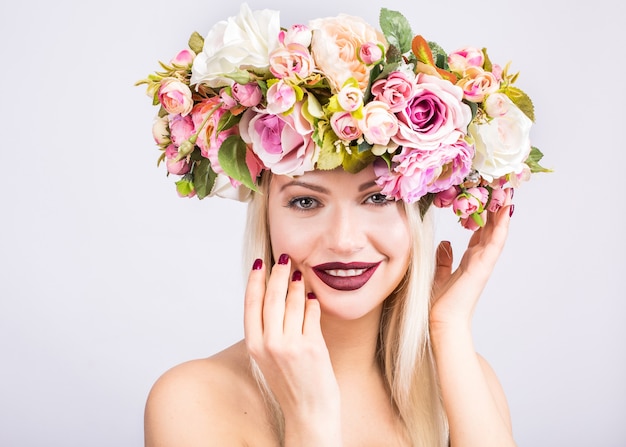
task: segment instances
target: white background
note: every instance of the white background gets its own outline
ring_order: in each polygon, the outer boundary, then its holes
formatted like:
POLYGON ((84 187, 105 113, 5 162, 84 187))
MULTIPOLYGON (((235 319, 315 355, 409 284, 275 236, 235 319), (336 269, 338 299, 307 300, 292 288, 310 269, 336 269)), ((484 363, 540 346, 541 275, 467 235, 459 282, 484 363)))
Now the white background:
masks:
MULTIPOLYGON (((176 197, 172 179, 156 166, 157 153, 150 131, 155 110, 136 81, 158 68, 157 60, 167 61, 185 45, 192 30, 205 34, 214 22, 238 13, 237 2, 137 0, 130 1, 26 0, 0 6, 0 146, 0 446, 141 446, 143 406, 151 384, 163 371, 182 361, 211 355, 242 336, 242 266, 240 260, 244 205, 226 200, 189 200, 176 197)), ((354 0, 298 2, 250 0, 251 8, 280 9, 283 26, 349 11, 376 25, 380 5, 404 12, 415 30, 449 50, 465 45, 488 46, 493 61, 522 71, 517 85, 531 94, 538 112, 532 141, 546 153, 545 164, 555 169, 553 174, 539 175, 515 192, 516 210, 506 251, 476 313, 475 328, 477 348, 494 365, 508 396, 519 446, 626 446, 626 329, 624 239, 625 100, 622 16, 615 1, 567 2, 563 0, 410 2, 389 0, 383 5, 354 0)), ((452 239, 458 251, 468 236, 447 212, 440 215, 440 236, 452 239)))

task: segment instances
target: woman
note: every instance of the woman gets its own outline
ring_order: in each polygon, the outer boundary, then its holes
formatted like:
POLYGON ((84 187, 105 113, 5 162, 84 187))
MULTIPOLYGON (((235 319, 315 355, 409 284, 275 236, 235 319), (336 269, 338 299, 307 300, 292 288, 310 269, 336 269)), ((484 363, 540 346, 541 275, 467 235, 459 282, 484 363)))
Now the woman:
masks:
POLYGON ((284 417, 284 446, 446 445, 446 415, 448 419, 451 445, 514 446, 506 400, 490 367, 473 350, 470 325, 472 312, 505 241, 512 205, 502 207, 475 233, 458 269, 451 275, 451 247, 443 242, 437 250, 436 291, 429 314, 430 280, 433 273, 431 227, 420 219, 419 205, 386 200, 375 181, 373 167, 354 174, 340 170, 310 172, 296 178, 275 175, 262 184, 268 192, 254 195, 248 219, 251 255, 259 259, 252 264, 245 300, 245 340, 210 358, 186 363, 167 372, 152 389, 146 409, 146 446, 191 445, 280 446, 277 417, 269 412, 248 360, 251 354, 284 417), (439 387, 443 405, 440 409, 439 387))
POLYGON ((513 210, 511 187, 539 170, 540 152, 529 145, 532 104, 522 91, 510 85, 518 78, 489 61, 485 51, 467 47, 449 54, 418 36, 406 39, 410 26, 398 12, 381 11, 382 34, 353 16, 313 20, 310 24, 281 29, 274 11, 252 12, 244 5, 239 15, 215 26, 204 40, 195 33, 190 40, 191 51, 181 52, 164 70, 142 81, 161 110, 153 131, 169 173, 183 176, 176 187, 182 197, 221 195, 249 199, 247 255, 250 268, 245 295, 244 340, 211 357, 182 364, 165 373, 152 388, 146 407, 145 426, 146 446, 447 446, 514 446, 506 400, 494 372, 474 350, 470 328, 473 310, 503 248, 513 210), (452 273, 452 251, 447 241, 434 248, 431 206, 452 206, 463 226, 475 231, 457 269, 452 273))

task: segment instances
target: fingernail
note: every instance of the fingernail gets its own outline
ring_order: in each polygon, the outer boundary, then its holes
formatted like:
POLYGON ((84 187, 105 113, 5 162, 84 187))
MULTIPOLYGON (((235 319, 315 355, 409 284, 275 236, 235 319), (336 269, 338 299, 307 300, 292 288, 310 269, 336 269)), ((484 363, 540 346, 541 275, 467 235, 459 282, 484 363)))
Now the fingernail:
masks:
POLYGON ((515 208, 514 204, 511 204, 510 207, 509 211, 509 215, 511 218, 514 212, 514 208, 515 208))
POLYGON ((289 256, 286 254, 281 254, 278 260, 278 264, 285 265, 287 264, 289 260, 289 256))
POLYGON ((316 295, 312 292, 310 292, 307 294, 307 298, 310 299, 316 299, 316 295))
POLYGON ((259 270, 262 268, 263 264, 263 263, 262 259, 258 258, 254 261, 252 268, 252 270, 259 270))
POLYGON ((511 187, 510 198, 513 199, 515 191, 515 190, 516 189, 512 188, 511 187))
POLYGON ((302 275, 300 271, 296 270, 295 270, 292 275, 292 281, 299 281, 302 279, 302 275))

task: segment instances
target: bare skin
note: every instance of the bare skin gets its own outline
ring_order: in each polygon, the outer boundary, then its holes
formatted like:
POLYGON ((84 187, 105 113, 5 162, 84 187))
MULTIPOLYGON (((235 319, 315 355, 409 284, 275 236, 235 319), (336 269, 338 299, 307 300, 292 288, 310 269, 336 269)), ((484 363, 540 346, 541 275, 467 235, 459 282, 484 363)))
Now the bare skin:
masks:
MULTIPOLYGON (((146 447, 193 446, 278 446, 278 442, 257 386, 249 370, 249 355, 257 361, 285 416, 285 446, 361 446, 407 446, 374 357, 382 303, 406 269, 407 255, 398 245, 381 236, 381 226, 398 225, 392 234, 404 232, 400 206, 381 202, 377 188, 371 184, 372 170, 365 170, 355 175, 335 171, 302 176, 306 184, 290 184, 287 177, 271 183, 269 215, 275 259, 288 252, 275 266, 256 265, 250 274, 245 300, 245 340, 209 358, 185 363, 165 373, 152 388, 145 411, 146 447), (315 266, 327 261, 350 262, 355 260, 381 263, 366 285, 350 292, 334 290, 314 275, 315 266), (272 269, 269 282, 265 283, 266 269, 272 269), (306 238, 291 238, 291 234, 305 234, 306 238), (311 292, 317 298, 306 299, 311 292)), ((448 243, 439 246, 435 302, 430 316, 432 340, 440 379, 444 406, 449 417, 452 446, 514 446, 507 402, 493 370, 474 352, 470 328, 472 312, 505 242, 510 208, 505 206, 473 237, 457 271, 451 272, 452 256, 448 243)))

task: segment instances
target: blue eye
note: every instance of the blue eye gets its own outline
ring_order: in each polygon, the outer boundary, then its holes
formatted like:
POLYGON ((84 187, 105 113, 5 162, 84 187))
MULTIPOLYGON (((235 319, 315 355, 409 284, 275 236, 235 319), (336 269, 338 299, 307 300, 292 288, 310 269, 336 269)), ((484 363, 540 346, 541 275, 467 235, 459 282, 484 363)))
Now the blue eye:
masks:
POLYGON ((313 209, 319 206, 319 202, 317 200, 310 197, 297 197, 290 200, 287 206, 290 208, 295 208, 301 210, 308 210, 313 209))

